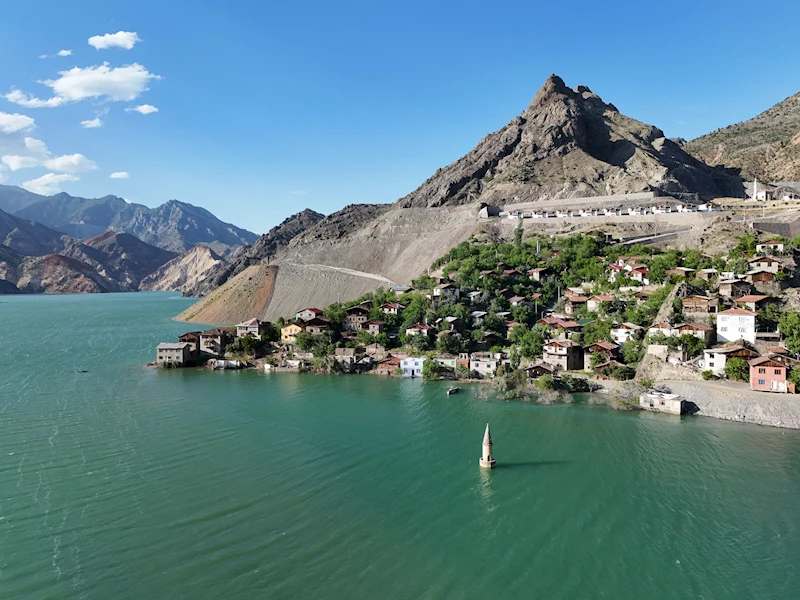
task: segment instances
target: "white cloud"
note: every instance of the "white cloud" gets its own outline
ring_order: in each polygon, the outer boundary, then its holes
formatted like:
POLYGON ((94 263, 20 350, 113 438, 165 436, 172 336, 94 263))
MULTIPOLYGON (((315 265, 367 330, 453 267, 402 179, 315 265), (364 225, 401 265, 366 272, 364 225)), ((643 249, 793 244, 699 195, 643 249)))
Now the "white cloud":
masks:
POLYGON ((36 179, 30 180, 22 183, 22 187, 31 192, 43 195, 52 195, 61 191, 61 183, 79 181, 79 178, 73 175, 49 173, 36 179))
POLYGON ((143 115, 155 113, 160 111, 157 107, 148 104, 144 104, 134 107, 125 108, 126 112, 138 112, 143 115))
POLYGON ((25 147, 32 153, 37 154, 41 156, 42 158, 46 158, 50 156, 50 154, 45 143, 42 141, 31 137, 27 137, 24 139, 25 147))
POLYGON ((98 98, 110 101, 132 101, 148 89, 147 84, 151 79, 160 80, 160 76, 151 73, 144 67, 136 63, 120 67, 111 68, 108 63, 84 68, 76 67, 69 70, 59 72, 60 78, 53 80, 47 80, 39 82, 53 89, 54 96, 48 99, 41 99, 15 89, 5 95, 7 101, 30 108, 57 107, 72 102, 77 102, 90 98, 98 98))
POLYGON ((95 162, 88 159, 80 153, 59 156, 44 161, 42 164, 48 169, 64 173, 73 173, 94 170, 98 168, 95 162))
POLYGON ((4 155, 0 159, 11 171, 15 172, 22 169, 35 167, 40 165, 41 161, 37 158, 28 156, 10 155, 4 155))
POLYGON ((57 54, 57 56, 61 57, 65 57, 73 55, 72 54, 72 50, 66 49, 61 49, 57 54))
POLYGON ((113 179, 129 179, 130 177, 129 173, 127 172, 114 172, 110 174, 110 178, 113 179))
POLYGON ((34 127, 35 122, 34 119, 22 114, 14 113, 12 114, 0 112, 0 131, 8 134, 28 130, 34 127))
POLYGON ((81 121, 80 124, 83 128, 99 128, 103 126, 102 120, 98 117, 94 118, 95 119, 81 121))
POLYGON ((114 34, 95 35, 88 39, 88 44, 99 50, 113 47, 117 47, 129 50, 138 42, 141 41, 136 32, 120 31, 114 34))
POLYGON ((2 172, 0 172, 0 184, 2 184, 6 182, 8 178, 8 176, 2 172))

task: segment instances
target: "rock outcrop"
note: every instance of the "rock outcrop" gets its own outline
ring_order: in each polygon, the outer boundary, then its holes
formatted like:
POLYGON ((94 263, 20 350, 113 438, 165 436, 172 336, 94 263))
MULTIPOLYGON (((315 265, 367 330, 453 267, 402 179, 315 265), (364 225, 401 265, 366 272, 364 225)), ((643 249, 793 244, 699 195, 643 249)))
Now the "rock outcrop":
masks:
POLYGON ((184 291, 196 288, 211 278, 219 269, 223 269, 228 266, 226 262, 209 248, 205 246, 198 245, 161 266, 142 280, 139 285, 139 291, 184 291))
POLYGON ((24 255, 33 256, 61 252, 70 244, 76 242, 73 238, 60 232, 55 231, 37 222, 17 217, 0 210, 0 243, 24 255))
POLYGON ((98 273, 87 264, 73 258, 52 254, 38 257, 24 257, 14 265, 7 261, 0 261, 0 278, 15 285, 18 290, 24 293, 65 294, 68 293, 101 293, 127 291, 122 285, 98 273))
POLYGON ((757 178, 762 181, 784 182, 789 181, 800 181, 800 92, 777 104, 764 112, 749 120, 717 130, 688 142, 684 148, 694 156, 711 165, 719 165, 738 170, 748 179, 757 178))
POLYGON ((200 279, 183 287, 184 295, 189 296, 202 297, 223 284, 243 271, 250 266, 266 261, 289 243, 295 237, 318 224, 325 216, 310 209, 306 209, 291 216, 265 234, 261 236, 251 245, 243 247, 228 263, 220 264, 204 279, 200 279))
POLYGON ((526 110, 502 129, 483 138, 471 152, 445 168, 440 169, 416 190, 398 202, 401 207, 433 207, 480 202, 491 204, 626 193, 657 190, 669 193, 688 192, 711 196, 742 196, 741 182, 730 174, 710 167, 685 153, 678 144, 666 138, 661 130, 622 115, 612 104, 607 104, 585 86, 569 89, 559 77, 552 75, 537 93, 526 110))

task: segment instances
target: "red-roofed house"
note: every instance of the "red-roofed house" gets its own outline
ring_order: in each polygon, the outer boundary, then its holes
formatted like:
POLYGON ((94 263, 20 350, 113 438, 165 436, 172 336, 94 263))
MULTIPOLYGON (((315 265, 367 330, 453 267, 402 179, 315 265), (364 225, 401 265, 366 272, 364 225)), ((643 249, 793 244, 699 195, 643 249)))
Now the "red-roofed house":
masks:
POLYGON ((295 316, 296 319, 302 321, 308 321, 312 319, 322 317, 324 313, 323 311, 317 308, 307 308, 303 310, 298 312, 295 316))

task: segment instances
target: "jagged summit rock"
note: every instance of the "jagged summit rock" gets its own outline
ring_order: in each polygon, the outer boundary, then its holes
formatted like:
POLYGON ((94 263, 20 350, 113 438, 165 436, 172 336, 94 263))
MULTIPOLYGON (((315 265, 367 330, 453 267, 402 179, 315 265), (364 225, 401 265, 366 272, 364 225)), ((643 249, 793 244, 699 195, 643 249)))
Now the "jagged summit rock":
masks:
POLYGON ((568 87, 560 77, 552 74, 537 92, 524 112, 501 129, 485 137, 465 156, 437 172, 416 190, 397 202, 400 207, 433 207, 484 202, 492 204, 659 190, 665 192, 686 192, 712 196, 741 196, 741 181, 730 174, 710 167, 689 155, 657 128, 622 115, 614 105, 606 103, 586 86, 568 87))

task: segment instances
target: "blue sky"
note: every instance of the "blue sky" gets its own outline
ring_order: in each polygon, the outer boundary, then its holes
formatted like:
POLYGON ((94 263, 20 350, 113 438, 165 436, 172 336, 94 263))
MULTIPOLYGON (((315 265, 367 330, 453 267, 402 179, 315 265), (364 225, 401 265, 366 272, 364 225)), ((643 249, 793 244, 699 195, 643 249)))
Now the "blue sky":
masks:
POLYGON ((391 202, 413 190, 437 169, 462 156, 485 134, 500 128, 522 111, 551 71, 558 74, 572 87, 583 83, 627 115, 662 128, 668 136, 693 137, 752 116, 800 90, 800 45, 766 23, 798 23, 800 7, 796 2, 717 0, 654 2, 421 2, 207 2, 83 0, 79 3, 28 0, 3 3, 0 31, 0 153, 11 158, 0 164, 0 181, 33 189, 91 197, 114 194, 152 207, 173 198, 206 207, 224 220, 260 233, 306 206, 327 214, 353 202, 391 202), (111 173, 128 173, 128 178, 110 178, 111 173))

